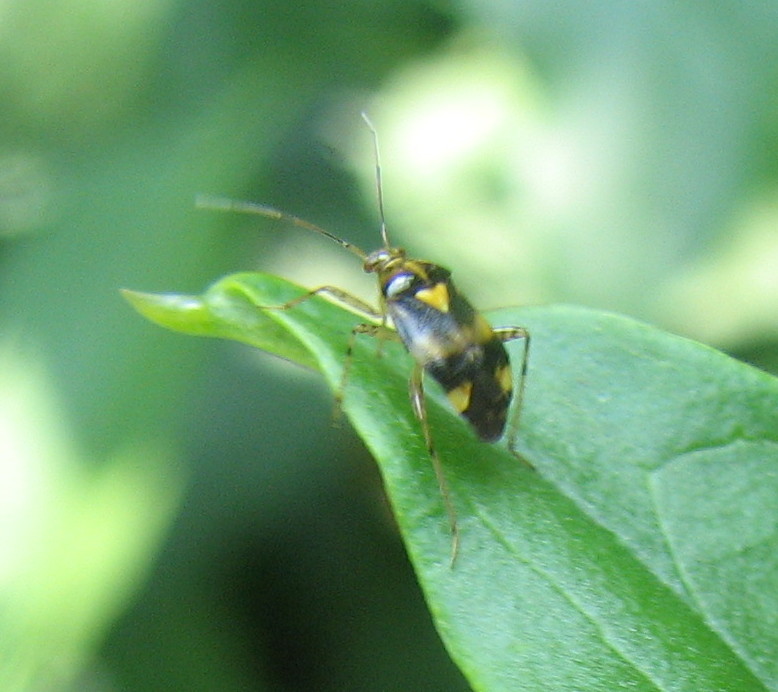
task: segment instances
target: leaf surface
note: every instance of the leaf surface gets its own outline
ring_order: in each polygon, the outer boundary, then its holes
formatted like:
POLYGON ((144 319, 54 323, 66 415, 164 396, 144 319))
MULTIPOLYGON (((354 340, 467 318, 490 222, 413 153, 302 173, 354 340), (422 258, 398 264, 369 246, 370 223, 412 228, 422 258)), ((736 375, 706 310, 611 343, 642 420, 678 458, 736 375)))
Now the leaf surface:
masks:
MULTIPOLYGON (((496 325, 528 327, 533 339, 518 449, 536 470, 519 461, 502 446, 480 443, 432 384, 428 385, 430 423, 459 516, 462 548, 453 569, 449 564, 450 539, 444 508, 406 390, 411 361, 399 344, 384 343, 378 358, 376 340, 357 338, 343 408, 377 460, 409 552, 438 629, 451 654, 476 690, 587 690, 745 691, 778 689, 778 385, 775 379, 709 348, 619 316, 566 306, 500 311, 487 316, 496 325)), ((288 310, 264 310, 301 294, 303 289, 262 274, 240 274, 220 280, 201 297, 127 293, 137 310, 162 325, 188 333, 234 338, 321 371, 333 388, 338 388, 348 339, 357 316, 317 296, 288 310)), ((516 360, 521 344, 508 346, 516 360)))

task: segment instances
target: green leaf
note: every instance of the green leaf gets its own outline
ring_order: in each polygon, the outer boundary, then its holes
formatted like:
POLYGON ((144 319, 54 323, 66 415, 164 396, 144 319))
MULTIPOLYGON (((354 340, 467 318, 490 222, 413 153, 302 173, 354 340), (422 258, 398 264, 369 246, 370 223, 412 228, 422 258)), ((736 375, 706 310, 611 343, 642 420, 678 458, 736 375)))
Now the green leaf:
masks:
MULTIPOLYGON (((440 635, 475 690, 597 690, 739 691, 778 689, 778 384, 775 379, 703 346, 617 316, 570 306, 501 311, 489 316, 495 324, 528 326, 533 338, 519 450, 535 466, 534 472, 500 445, 481 444, 431 384, 430 423, 459 516, 462 546, 455 566, 449 566, 450 537, 444 509, 418 424, 407 401, 408 356, 398 344, 384 343, 379 358, 375 340, 358 338, 343 407, 378 462, 406 543, 440 635)), ((180 331, 242 340, 321 371, 334 389, 339 385, 348 338, 359 317, 317 296, 289 310, 263 310, 258 306, 281 305, 304 290, 264 274, 242 274, 220 280, 201 297, 128 295, 136 308, 158 323, 180 331)))

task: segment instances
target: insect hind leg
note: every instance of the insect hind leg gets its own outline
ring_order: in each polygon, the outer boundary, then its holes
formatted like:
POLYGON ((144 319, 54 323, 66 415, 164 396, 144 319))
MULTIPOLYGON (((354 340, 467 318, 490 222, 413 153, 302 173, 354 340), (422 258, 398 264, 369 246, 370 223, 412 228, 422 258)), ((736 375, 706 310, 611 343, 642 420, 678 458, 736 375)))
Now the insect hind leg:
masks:
MULTIPOLYGON (((425 371, 421 365, 416 364, 409 379, 409 392, 412 408, 423 432, 426 449, 432 461, 433 467, 447 515, 452 539, 450 565, 453 566, 459 551, 459 532, 457 514, 451 496, 450 490, 444 474, 441 460, 435 447, 428 421, 423 380, 425 371)), ((397 332, 381 324, 359 324, 354 327, 350 337, 340 383, 336 397, 337 410, 340 410, 353 359, 353 351, 357 336, 363 334, 383 340, 401 341, 397 332)))
POLYGON ((507 444, 510 452, 530 466, 533 466, 517 452, 516 448, 520 419, 523 406, 531 338, 529 332, 525 327, 500 327, 494 328, 494 333, 504 343, 519 339, 523 340, 524 344, 519 370, 518 381, 512 409, 507 426, 507 444))

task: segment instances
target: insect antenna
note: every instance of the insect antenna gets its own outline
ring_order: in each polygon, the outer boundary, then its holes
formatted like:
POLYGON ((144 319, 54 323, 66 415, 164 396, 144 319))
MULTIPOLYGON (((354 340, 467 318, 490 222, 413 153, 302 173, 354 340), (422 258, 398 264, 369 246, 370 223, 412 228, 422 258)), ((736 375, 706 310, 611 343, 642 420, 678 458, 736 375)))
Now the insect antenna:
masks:
POLYGON ((221 211, 260 215, 278 221, 283 221, 305 229, 313 231, 330 239, 357 256, 364 261, 367 256, 365 252, 355 245, 312 223, 293 215, 263 204, 251 202, 235 200, 227 198, 201 195, 196 198, 195 206, 199 208, 221 211))
POLYGON ((385 248, 389 248, 386 224, 385 219, 383 195, 382 176, 382 171, 380 157, 378 134, 375 128, 365 112, 361 112, 361 116, 372 134, 373 142, 375 165, 375 173, 377 193, 377 198, 379 210, 381 229, 381 235, 385 248))

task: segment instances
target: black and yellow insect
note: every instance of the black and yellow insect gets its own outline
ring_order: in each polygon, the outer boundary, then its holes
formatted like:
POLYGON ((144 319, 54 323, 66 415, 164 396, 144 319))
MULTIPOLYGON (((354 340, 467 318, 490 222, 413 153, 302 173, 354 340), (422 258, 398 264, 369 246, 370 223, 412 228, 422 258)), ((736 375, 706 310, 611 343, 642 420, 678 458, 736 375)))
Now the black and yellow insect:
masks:
POLYGON ((334 286, 321 286, 279 306, 261 306, 266 309, 290 309, 315 295, 324 294, 358 312, 371 320, 353 327, 345 359, 340 391, 335 394, 338 402, 342 399, 347 381, 355 338, 360 334, 401 341, 415 362, 409 382, 411 404, 422 429, 448 515, 452 537, 452 561, 457 556, 459 538, 457 516, 428 424, 424 391, 424 373, 429 374, 441 385, 454 409, 468 421, 480 439, 486 442, 496 442, 508 427, 508 446, 513 451, 522 401, 528 360, 530 336, 526 328, 517 326, 492 327, 457 289, 451 279, 451 271, 430 262, 409 258, 404 250, 389 243, 384 217, 382 188, 377 136, 372 124, 363 116, 373 136, 376 161, 376 177, 383 247, 368 254, 354 245, 307 221, 264 205, 217 198, 201 199, 199 206, 261 215, 303 227, 331 239, 360 258, 365 272, 377 274, 379 293, 379 309, 334 286), (523 338, 524 346, 519 372, 517 392, 514 397, 513 374, 504 342, 523 338), (515 399, 511 423, 507 423, 511 400, 515 399))

